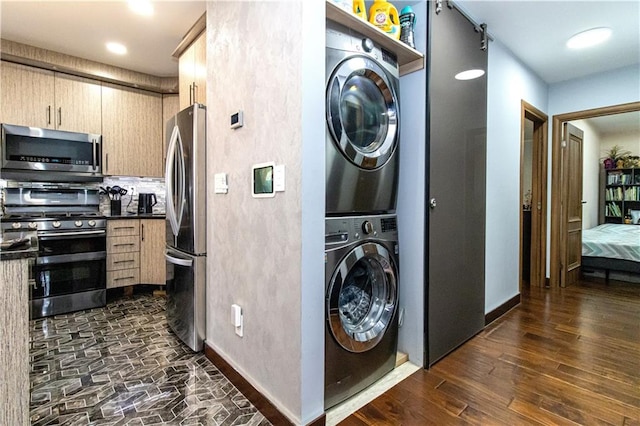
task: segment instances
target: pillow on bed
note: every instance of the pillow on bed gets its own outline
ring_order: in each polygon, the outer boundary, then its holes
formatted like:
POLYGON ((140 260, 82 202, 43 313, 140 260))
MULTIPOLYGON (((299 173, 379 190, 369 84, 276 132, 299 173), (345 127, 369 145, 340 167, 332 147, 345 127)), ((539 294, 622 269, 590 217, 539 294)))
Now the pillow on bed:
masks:
POLYGON ((631 210, 630 212, 632 220, 632 224, 640 224, 640 210, 631 210))

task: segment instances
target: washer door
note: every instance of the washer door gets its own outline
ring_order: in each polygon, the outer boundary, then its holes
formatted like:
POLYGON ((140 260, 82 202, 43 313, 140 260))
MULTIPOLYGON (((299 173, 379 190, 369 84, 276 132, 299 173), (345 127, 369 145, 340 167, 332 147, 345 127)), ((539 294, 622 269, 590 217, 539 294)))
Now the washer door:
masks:
POLYGON ((329 129, 334 141, 344 155, 355 165, 364 169, 375 169, 384 165, 395 150, 398 128, 397 112, 398 108, 397 97, 386 74, 381 66, 371 59, 363 56, 355 56, 347 59, 338 65, 328 82, 327 93, 327 120, 329 129))
POLYGON ((383 337, 395 314, 397 295, 397 271, 386 248, 378 243, 370 242, 358 246, 345 256, 333 274, 327 293, 327 318, 331 332, 336 341, 347 351, 359 353, 372 349, 383 337))

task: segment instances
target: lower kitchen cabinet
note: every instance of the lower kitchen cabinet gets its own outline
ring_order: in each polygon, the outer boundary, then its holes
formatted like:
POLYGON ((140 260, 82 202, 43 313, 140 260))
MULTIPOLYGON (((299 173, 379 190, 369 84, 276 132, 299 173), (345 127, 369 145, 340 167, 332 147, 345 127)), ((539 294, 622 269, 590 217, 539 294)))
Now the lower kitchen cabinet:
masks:
POLYGON ((164 220, 152 219, 140 219, 140 283, 166 285, 165 239, 166 229, 166 224, 164 220))
POLYGON ((164 254, 165 246, 165 221, 158 219, 114 219, 107 222, 107 288, 114 288, 142 284, 166 285, 166 266, 164 254))
POLYGON ((138 219, 129 219, 125 220, 111 220, 107 222, 107 288, 114 288, 127 286, 138 284, 140 280, 140 225, 138 219))

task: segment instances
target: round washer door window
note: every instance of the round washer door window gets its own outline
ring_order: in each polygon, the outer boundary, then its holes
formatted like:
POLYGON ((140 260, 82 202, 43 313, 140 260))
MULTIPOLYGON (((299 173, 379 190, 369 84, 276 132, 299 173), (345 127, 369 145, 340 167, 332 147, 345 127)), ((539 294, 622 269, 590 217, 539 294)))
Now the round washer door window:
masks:
POLYGON ((356 247, 343 259, 333 275, 327 294, 327 317, 331 331, 335 339, 343 348, 351 352, 364 352, 373 348, 382 338, 392 320, 396 308, 397 290, 396 269, 386 248, 378 243, 369 242, 356 247))
POLYGON ((330 79, 327 90, 327 118, 329 130, 336 144, 345 156, 355 165, 365 169, 375 169, 384 165, 395 149, 398 131, 397 100, 389 79, 380 65, 369 58, 362 56, 355 56, 347 59, 338 65, 330 79))

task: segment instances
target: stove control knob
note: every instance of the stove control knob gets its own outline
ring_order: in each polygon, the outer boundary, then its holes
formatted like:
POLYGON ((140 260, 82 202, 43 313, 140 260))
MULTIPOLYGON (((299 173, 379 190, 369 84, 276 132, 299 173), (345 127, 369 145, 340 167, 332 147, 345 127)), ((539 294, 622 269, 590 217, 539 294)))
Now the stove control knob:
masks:
POLYGON ((53 227, 55 228, 59 228, 61 226, 61 222, 59 221, 54 221, 52 224, 53 227))
POLYGON ((365 221, 362 225, 362 229, 365 234, 371 234, 374 230, 373 224, 371 222, 367 221, 365 221))
POLYGON ((37 223, 35 222, 30 222, 28 225, 29 229, 37 229, 37 223))
POLYGON ((83 223, 82 221, 78 220, 77 219, 74 223, 76 227, 82 227, 83 223))
POLYGON ((96 221, 94 220, 89 220, 88 222, 88 226, 93 227, 95 227, 96 223, 96 221))
POLYGON ((20 229, 22 225, 21 223, 17 222, 13 222, 12 224, 12 228, 15 229, 20 229))

